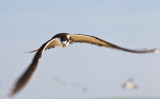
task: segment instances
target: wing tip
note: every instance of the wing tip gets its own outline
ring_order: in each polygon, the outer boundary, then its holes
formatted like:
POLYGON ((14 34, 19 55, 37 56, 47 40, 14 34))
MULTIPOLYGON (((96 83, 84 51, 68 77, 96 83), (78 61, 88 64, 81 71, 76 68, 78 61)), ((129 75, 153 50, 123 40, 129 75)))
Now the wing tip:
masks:
POLYGON ((14 95, 14 93, 10 93, 6 96, 9 97, 13 97, 14 95))
POLYGON ((160 49, 156 48, 155 50, 154 48, 153 54, 159 54, 159 51, 160 49))
POLYGON ((11 97, 10 98, 14 96, 16 93, 13 89, 7 96, 7 97, 11 97))
POLYGON ((13 85, 10 91, 7 95, 7 97, 10 97, 11 98, 15 96, 20 90, 21 89, 16 87, 17 85, 18 84, 14 85, 13 85))
POLYGON ((159 50, 160 50, 159 48, 146 48, 145 51, 145 53, 158 54, 159 54, 159 50))

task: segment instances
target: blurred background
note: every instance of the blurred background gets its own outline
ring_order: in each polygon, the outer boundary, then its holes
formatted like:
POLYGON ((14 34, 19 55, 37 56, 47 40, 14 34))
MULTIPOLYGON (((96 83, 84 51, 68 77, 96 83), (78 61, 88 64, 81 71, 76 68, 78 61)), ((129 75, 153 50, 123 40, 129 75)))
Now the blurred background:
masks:
MULTIPOLYGON (((12 88, 15 82, 28 66, 33 58, 34 53, 23 53, 38 48, 45 42, 58 33, 65 32, 73 34, 84 34, 96 36, 105 40, 121 46, 134 49, 149 48, 160 48, 160 0, 24 0, 0 0, 0 43, 1 47, 0 56, 0 99, 8 99, 7 95, 12 88)), ((111 49, 87 44, 73 44, 64 49, 59 47, 45 51, 37 69, 32 78, 22 91, 21 91, 12 99, 57 99, 66 98, 70 99, 81 98, 106 98, 129 97, 133 98, 136 97, 151 97, 153 98, 160 97, 160 55, 148 54, 135 54, 111 49)))

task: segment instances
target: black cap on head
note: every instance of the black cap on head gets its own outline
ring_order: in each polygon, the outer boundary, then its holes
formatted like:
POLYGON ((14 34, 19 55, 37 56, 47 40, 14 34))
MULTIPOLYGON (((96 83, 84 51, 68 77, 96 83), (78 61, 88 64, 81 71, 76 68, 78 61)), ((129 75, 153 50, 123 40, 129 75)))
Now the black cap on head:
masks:
POLYGON ((59 39, 62 41, 68 41, 69 39, 65 36, 64 36, 59 39))

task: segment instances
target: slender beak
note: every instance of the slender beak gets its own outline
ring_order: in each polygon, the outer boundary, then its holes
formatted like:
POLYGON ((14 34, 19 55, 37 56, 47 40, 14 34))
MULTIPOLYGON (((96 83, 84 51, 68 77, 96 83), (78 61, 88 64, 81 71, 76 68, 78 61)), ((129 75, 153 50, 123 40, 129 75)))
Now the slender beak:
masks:
POLYGON ((63 47, 67 47, 68 43, 69 45, 68 41, 62 41, 63 47))

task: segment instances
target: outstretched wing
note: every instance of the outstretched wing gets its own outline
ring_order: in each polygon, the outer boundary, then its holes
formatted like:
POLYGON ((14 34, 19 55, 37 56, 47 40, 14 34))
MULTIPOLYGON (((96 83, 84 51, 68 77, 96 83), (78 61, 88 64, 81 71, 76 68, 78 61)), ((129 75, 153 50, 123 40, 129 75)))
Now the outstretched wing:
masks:
POLYGON ((148 49, 138 50, 134 50, 118 46, 109 42, 103 40, 94 36, 85 35, 81 34, 77 34, 73 35, 69 35, 69 40, 70 38, 71 42, 80 43, 88 43, 93 44, 99 46, 107 47, 121 50, 134 53, 153 53, 157 51, 157 49, 148 49))
POLYGON ((44 49, 46 49, 50 43, 54 42, 55 40, 56 39, 52 39, 48 41, 41 46, 38 50, 33 59, 31 63, 27 69, 24 73, 17 81, 15 84, 14 88, 13 89, 9 95, 9 96, 13 96, 14 95, 22 89, 29 80, 31 77, 33 73, 38 65, 40 59, 43 53, 44 49))
MULTIPOLYGON (((53 48, 56 46, 64 47, 63 46, 63 44, 59 42, 58 38, 55 38, 55 40, 48 44, 48 45, 45 49, 45 50, 53 48)), ((40 49, 34 49, 36 50, 27 51, 31 53, 38 51, 40 49)))

